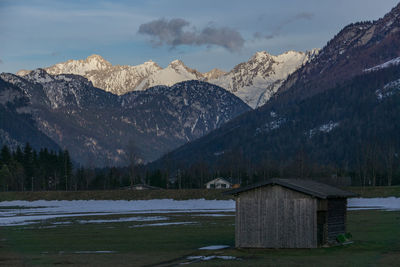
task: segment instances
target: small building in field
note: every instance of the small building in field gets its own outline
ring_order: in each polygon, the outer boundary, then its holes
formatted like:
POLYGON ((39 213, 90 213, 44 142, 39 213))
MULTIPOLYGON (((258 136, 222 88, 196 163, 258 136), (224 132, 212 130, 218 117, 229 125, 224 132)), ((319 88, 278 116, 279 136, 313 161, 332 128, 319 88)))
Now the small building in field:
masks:
POLYGON ((232 190, 226 193, 234 194, 236 201, 235 238, 235 247, 246 248, 313 248, 335 242, 338 235, 346 233, 346 220, 347 198, 356 196, 356 194, 334 187, 313 181, 294 179, 272 179, 261 183, 232 190))
POLYGON ((232 188, 232 183, 231 183, 225 179, 221 178, 216 178, 206 183, 206 188, 209 189, 223 189, 232 188))

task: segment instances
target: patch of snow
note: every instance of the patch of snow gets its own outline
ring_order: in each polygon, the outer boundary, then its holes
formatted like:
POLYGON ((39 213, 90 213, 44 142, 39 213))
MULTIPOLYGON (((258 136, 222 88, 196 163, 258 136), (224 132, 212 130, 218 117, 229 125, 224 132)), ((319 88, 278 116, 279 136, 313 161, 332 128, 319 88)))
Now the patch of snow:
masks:
POLYGON ((279 129, 285 122, 286 124, 286 118, 273 117, 276 118, 275 120, 268 122, 263 126, 256 129, 256 131, 255 135, 260 134, 264 132, 267 133, 274 130, 279 129))
POLYGON ((32 224, 51 219, 62 218, 73 217, 92 216, 107 215, 111 215, 114 213, 81 213, 59 214, 50 214, 32 215, 34 212, 31 213, 29 212, 25 213, 19 213, 18 212, 18 216, 6 216, 11 214, 4 213, 0 215, 0 226, 15 226, 28 225, 32 224))
POLYGON ((372 67, 373 68, 364 69, 364 72, 370 72, 379 70, 393 66, 398 65, 400 64, 400 57, 398 57, 393 59, 392 59, 382 64, 372 67))
POLYGON ((230 260, 240 260, 239 258, 232 256, 219 256, 213 255, 209 256, 189 256, 185 259, 190 260, 189 262, 184 262, 179 265, 185 265, 190 264, 196 262, 203 261, 207 261, 215 259, 230 260))
POLYGON ((51 223, 54 225, 66 225, 71 224, 73 223, 69 221, 66 221, 62 222, 57 222, 51 223))
POLYGON ((228 248, 230 247, 226 245, 210 245, 212 246, 208 246, 199 248, 199 250, 218 250, 228 248))
POLYGON ((339 126, 339 123, 338 122, 334 122, 330 121, 329 123, 321 125, 319 128, 319 131, 323 132, 328 133, 334 129, 335 127, 339 126))
POLYGON ((235 210, 235 204, 234 200, 207 200, 203 199, 187 200, 157 199, 151 200, 137 200, 133 201, 119 200, 115 201, 111 200, 100 200, 48 201, 44 200, 32 201, 6 201, 0 202, 0 226, 11 226, 31 224, 39 221, 58 218, 68 217, 91 216, 99 216, 121 214, 143 214, 166 213, 220 212, 230 212, 235 210), (17 207, 19 208, 3 209, 1 207, 17 207))
POLYGON ((214 156, 220 156, 224 154, 226 152, 222 151, 218 151, 220 152, 214 152, 214 156))
POLYGON ((72 252, 75 254, 103 254, 116 253, 116 251, 109 251, 103 250, 105 251, 78 251, 72 252))
POLYGON ((197 216, 212 217, 223 217, 232 216, 236 216, 233 214, 198 214, 193 216, 197 216))
POLYGON ((178 225, 183 225, 196 224, 196 222, 171 222, 167 223, 160 223, 144 224, 131 226, 128 228, 133 228, 148 227, 161 226, 178 225))
POLYGON ((156 221, 168 220, 169 219, 168 217, 158 216, 150 216, 148 217, 132 217, 126 218, 112 219, 104 220, 106 219, 100 220, 79 220, 78 223, 83 224, 102 223, 106 223, 125 222, 130 222, 134 221, 137 222, 156 221))
POLYGON ((378 100, 381 100, 387 97, 394 95, 396 91, 400 91, 400 79, 398 79, 387 84, 381 89, 376 90, 375 93, 377 97, 378 100))
POLYGON ((308 134, 309 139, 310 138, 312 138, 317 132, 317 131, 325 133, 329 133, 330 132, 335 128, 341 124, 338 122, 329 121, 328 123, 324 124, 321 125, 308 131, 308 133, 307 132, 304 134, 308 134))
POLYGON ((386 198, 352 198, 348 199, 348 210, 355 210, 376 209, 390 211, 396 211, 400 210, 400 198, 392 197, 388 197, 386 198))

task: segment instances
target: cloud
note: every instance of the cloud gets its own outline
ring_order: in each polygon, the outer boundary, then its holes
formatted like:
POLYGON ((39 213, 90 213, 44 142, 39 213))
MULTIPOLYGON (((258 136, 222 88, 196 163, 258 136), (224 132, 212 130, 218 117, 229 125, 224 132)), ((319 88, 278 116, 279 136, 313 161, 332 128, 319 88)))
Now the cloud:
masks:
POLYGON ((158 46, 166 45, 174 48, 180 45, 205 45, 209 46, 214 45, 223 47, 231 52, 239 51, 243 46, 245 41, 239 32, 229 27, 222 27, 218 28, 213 26, 208 26, 199 31, 194 27, 187 29, 190 25, 188 21, 179 18, 167 19, 161 18, 163 19, 154 20, 150 22, 140 25, 138 33, 150 36, 152 44, 158 46))
POLYGON ((302 12, 286 19, 276 26, 270 34, 266 34, 261 32, 255 32, 252 36, 256 39, 271 39, 281 34, 282 30, 288 25, 300 20, 312 20, 314 16, 314 14, 312 13, 306 12, 302 12))
POLYGON ((4 63, 2 59, 0 59, 0 64, 3 64, 4 63))

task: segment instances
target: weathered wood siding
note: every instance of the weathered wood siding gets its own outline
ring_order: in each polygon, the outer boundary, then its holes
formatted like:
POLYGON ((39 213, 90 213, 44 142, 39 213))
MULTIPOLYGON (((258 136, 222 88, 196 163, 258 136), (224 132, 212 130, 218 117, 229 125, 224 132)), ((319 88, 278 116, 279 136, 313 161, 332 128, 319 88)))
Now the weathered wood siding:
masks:
POLYGON ((346 231, 346 215, 347 203, 347 199, 343 198, 338 198, 340 199, 328 199, 328 212, 327 216, 328 234, 328 242, 332 242, 336 241, 336 237, 340 234, 344 234, 346 231))
POLYGON ((310 248, 317 247, 317 199, 277 185, 258 188, 238 194, 236 201, 236 247, 278 248, 310 248))

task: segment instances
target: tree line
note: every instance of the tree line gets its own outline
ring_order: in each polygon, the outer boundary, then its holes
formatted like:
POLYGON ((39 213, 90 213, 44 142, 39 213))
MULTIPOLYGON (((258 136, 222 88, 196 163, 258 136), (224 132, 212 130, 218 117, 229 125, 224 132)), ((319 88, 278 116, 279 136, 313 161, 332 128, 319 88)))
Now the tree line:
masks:
POLYGON ((0 187, 2 191, 21 191, 44 190, 58 190, 71 188, 69 184, 71 180, 73 168, 70 156, 68 150, 58 151, 59 152, 49 151, 46 149, 42 149, 38 152, 32 148, 30 144, 26 142, 26 145, 22 148, 18 146, 14 151, 11 151, 8 146, 4 145, 1 150, 0 155, 0 187))
POLYGON ((159 171, 150 172, 145 170, 143 165, 135 164, 131 164, 127 167, 108 167, 99 169, 91 167, 84 167, 72 162, 68 150, 64 150, 54 151, 43 148, 38 151, 34 150, 30 144, 26 143, 24 147, 17 146, 15 150, 11 150, 6 144, 1 148, 0 155, 0 191, 35 191, 58 190, 70 191, 85 190, 107 190, 128 188, 133 185, 142 183, 149 184, 165 188, 169 187, 165 174, 160 175, 159 171))
POLYGON ((179 165, 171 162, 162 168, 154 168, 141 164, 132 164, 126 167, 108 167, 100 169, 85 167, 76 167, 71 160, 68 150, 50 151, 44 148, 37 152, 28 143, 22 148, 18 147, 12 152, 7 146, 3 146, 0 153, 0 191, 29 191, 62 190, 70 191, 85 190, 103 190, 126 189, 137 184, 145 184, 162 188, 190 189, 195 188, 204 188, 206 183, 214 178, 221 177, 228 179, 233 183, 243 186, 264 181, 271 178, 299 178, 316 179, 323 182, 331 177, 351 177, 352 185, 367 186, 400 184, 400 164, 398 155, 393 151, 389 154, 377 146, 371 145, 365 147, 359 151, 355 169, 344 166, 325 165, 317 163, 309 158, 306 151, 300 149, 293 159, 285 161, 276 160, 271 157, 266 156, 256 162, 246 158, 240 151, 232 151, 221 156, 218 162, 210 163, 200 160, 188 165, 179 165))

